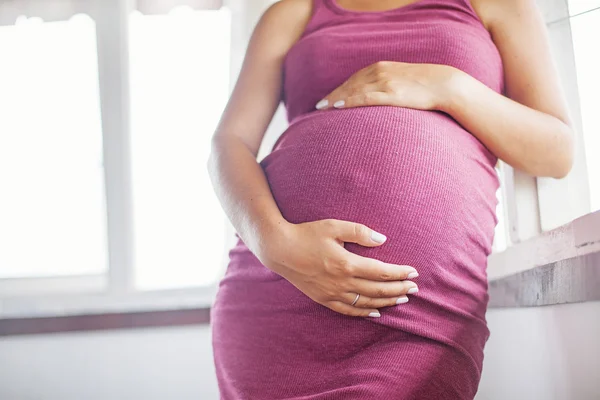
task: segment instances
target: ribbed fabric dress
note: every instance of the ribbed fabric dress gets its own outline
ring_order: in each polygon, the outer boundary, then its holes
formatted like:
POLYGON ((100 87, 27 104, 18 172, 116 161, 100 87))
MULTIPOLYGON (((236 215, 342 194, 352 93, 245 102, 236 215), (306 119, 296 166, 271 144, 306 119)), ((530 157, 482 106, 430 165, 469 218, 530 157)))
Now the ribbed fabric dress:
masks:
POLYGON ((384 399, 454 400, 474 398, 482 371, 483 347, 489 335, 485 319, 487 292, 486 262, 494 235, 497 179, 494 167, 497 159, 483 144, 446 113, 385 106, 315 111, 315 104, 359 69, 379 61, 448 64, 466 72, 499 93, 504 89, 501 56, 468 0, 421 0, 397 9, 380 12, 359 12, 343 9, 335 0, 315 0, 312 17, 300 39, 290 50, 284 62, 284 99, 290 124, 262 164, 275 199, 285 219, 294 223, 333 218, 362 223, 388 236, 387 243, 374 249, 346 243, 347 250, 391 263, 413 265, 418 271, 419 292, 405 304, 380 309, 381 318, 346 317, 314 302, 287 281, 262 265, 240 239, 230 253, 230 262, 212 310, 213 342, 215 362, 222 399, 311 399, 384 399))

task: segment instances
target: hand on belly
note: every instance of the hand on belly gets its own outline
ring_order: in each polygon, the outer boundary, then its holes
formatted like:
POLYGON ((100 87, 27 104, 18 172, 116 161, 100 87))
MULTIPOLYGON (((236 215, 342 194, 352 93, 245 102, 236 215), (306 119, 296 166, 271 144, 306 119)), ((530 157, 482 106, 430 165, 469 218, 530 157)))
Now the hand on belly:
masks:
POLYGON ((261 257, 266 266, 283 277, 314 301, 337 312, 351 316, 380 317, 378 308, 400 304, 409 301, 406 295, 418 292, 417 284, 409 280, 419 275, 412 266, 391 264, 354 254, 344 248, 344 243, 349 242, 368 247, 376 247, 385 244, 386 237, 363 225, 345 221, 328 219, 318 221, 295 224, 290 224, 277 232, 278 238, 269 241, 268 248, 261 257))

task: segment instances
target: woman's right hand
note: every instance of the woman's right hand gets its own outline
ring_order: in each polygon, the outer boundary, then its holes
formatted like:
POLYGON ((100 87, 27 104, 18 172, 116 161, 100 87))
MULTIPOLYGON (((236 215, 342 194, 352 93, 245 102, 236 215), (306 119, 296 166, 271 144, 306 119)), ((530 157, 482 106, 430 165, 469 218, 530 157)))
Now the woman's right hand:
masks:
POLYGON ((407 294, 417 293, 418 289, 414 282, 408 280, 419 275, 412 266, 390 264, 374 259, 363 257, 350 252, 344 248, 344 242, 351 242, 364 246, 373 247, 382 245, 386 240, 385 236, 372 230, 364 225, 340 220, 329 219, 298 224, 289 223, 277 232, 278 237, 263 242, 265 247, 260 253, 261 261, 269 268, 283 277, 316 302, 344 315, 380 317, 379 308, 408 302, 407 294), (352 306, 357 294, 361 294, 358 301, 352 306))

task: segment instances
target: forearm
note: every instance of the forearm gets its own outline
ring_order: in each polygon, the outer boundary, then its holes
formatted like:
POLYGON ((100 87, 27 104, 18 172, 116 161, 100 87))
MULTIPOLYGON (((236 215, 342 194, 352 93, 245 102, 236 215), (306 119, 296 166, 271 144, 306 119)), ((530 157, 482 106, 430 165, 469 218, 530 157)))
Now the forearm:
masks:
POLYGON ((215 192, 224 210, 240 237, 252 252, 261 258, 261 250, 265 241, 278 237, 278 233, 287 224, 276 204, 263 171, 253 154, 240 138, 224 135, 214 137, 208 165, 209 172, 215 192))
POLYGON ((457 70, 452 78, 440 107, 441 111, 448 113, 476 137, 499 158, 512 166, 535 176, 549 176, 559 178, 564 177, 571 168, 573 155, 573 136, 571 128, 564 122, 553 116, 528 107, 497 93, 474 78, 457 70))

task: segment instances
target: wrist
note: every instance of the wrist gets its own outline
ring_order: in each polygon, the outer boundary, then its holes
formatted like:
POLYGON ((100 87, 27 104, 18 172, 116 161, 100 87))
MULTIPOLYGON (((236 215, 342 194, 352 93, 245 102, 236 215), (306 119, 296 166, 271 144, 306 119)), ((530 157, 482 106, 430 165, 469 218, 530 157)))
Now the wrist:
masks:
POLYGON ((281 217, 264 223, 257 229, 257 245, 256 254, 260 261, 268 268, 277 273, 282 260, 282 256, 286 251, 285 249, 290 240, 295 225, 281 217))
POLYGON ((456 106, 457 104, 461 103, 465 92, 468 92, 468 88, 470 84, 470 76, 464 72, 454 67, 445 67, 447 68, 441 85, 439 85, 437 109, 448 114, 452 115, 452 111, 456 106))

